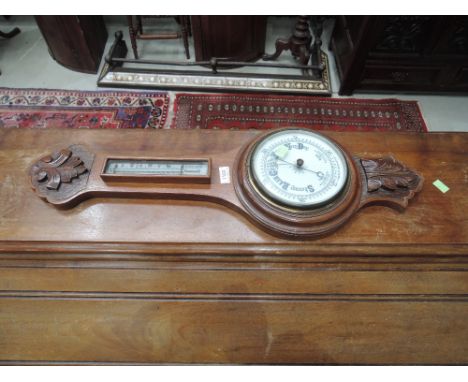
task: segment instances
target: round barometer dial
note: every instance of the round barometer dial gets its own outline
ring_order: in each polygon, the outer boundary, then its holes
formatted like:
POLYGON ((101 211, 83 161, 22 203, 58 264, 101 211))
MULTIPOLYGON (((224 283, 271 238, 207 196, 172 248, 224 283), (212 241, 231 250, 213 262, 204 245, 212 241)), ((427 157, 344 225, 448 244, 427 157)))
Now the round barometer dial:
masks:
POLYGON ((348 175, 348 170, 345 158, 340 148, 332 141, 321 135, 307 130, 287 129, 268 135, 259 142, 251 154, 250 163, 251 176, 260 192, 269 199, 284 206, 293 208, 308 209, 320 206, 336 198, 342 191, 347 181, 348 175))

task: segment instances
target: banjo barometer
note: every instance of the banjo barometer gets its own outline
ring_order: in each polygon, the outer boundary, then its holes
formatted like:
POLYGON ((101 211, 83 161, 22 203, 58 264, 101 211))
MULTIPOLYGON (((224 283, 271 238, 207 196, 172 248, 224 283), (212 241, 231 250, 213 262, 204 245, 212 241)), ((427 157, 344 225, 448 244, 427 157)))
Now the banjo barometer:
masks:
MULTIPOLYGON (((58 207, 70 207, 89 197, 125 197, 130 198, 205 201, 216 203, 242 214, 258 227, 271 234, 282 238, 311 239, 332 233, 349 220, 361 208, 371 203, 383 203, 401 208, 406 207, 409 200, 421 189, 423 182, 422 176, 390 156, 374 158, 360 158, 351 154, 340 144, 323 134, 303 128, 285 128, 247 135, 248 139, 241 140, 237 150, 226 152, 217 147, 200 147, 195 156, 175 155, 170 148, 154 157, 151 153, 93 151, 90 147, 78 144, 59 150, 36 161, 29 170, 32 186, 41 197, 58 207)), ((230 139, 231 131, 217 132, 224 139, 230 139)))

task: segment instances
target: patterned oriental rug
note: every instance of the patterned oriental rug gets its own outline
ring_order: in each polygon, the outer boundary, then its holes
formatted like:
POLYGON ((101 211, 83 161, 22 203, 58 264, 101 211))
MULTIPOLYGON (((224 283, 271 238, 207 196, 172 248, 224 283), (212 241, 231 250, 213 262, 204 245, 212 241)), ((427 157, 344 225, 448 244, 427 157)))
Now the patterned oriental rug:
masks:
POLYGON ((153 92, 79 91, 0 88, 0 127, 23 128, 146 128, 162 128, 167 117, 169 98, 167 93, 161 92, 157 93, 153 92))
POLYGON ((307 127, 319 130, 350 131, 384 131, 427 132, 427 128, 418 105, 416 101, 403 101, 395 99, 380 99, 325 98, 290 96, 239 94, 177 94, 174 105, 174 115, 170 128, 181 129, 266 129, 289 126, 307 127))

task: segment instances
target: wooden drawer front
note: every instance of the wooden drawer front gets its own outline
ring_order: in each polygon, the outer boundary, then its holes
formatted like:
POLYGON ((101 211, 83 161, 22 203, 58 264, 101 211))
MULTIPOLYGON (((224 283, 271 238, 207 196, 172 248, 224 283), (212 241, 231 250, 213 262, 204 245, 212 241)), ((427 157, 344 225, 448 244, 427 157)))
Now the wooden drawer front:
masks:
MULTIPOLYGON (((409 264, 401 265, 385 265, 372 271, 350 269, 337 272, 330 269, 326 270, 327 265, 323 264, 314 269, 287 268, 282 264, 283 269, 252 267, 245 269, 220 269, 223 265, 213 265, 212 269, 194 265, 192 269, 179 267, 148 269, 124 269, 115 264, 113 269, 61 268, 20 268, 12 267, 0 268, 0 299, 23 296, 31 293, 35 296, 45 296, 58 297, 62 292, 91 296, 95 293, 113 293, 119 296, 123 293, 154 297, 162 294, 182 297, 190 294, 227 296, 236 295, 266 296, 273 297, 280 295, 317 297, 317 295, 349 295, 384 296, 407 295, 430 296, 437 295, 468 296, 468 273, 465 265, 456 270, 454 264, 442 264, 423 267, 409 264)), ((356 264, 352 268, 362 268, 362 265, 356 264)))
POLYGON ((369 65, 364 68, 363 78, 361 82, 362 85, 371 84, 371 85, 378 84, 386 85, 385 84, 401 86, 412 85, 419 85, 424 86, 437 84, 437 79, 443 69, 439 67, 396 67, 374 66, 369 65))
POLYGON ((62 263, 32 263, 17 267, 5 260, 0 272, 0 364, 34 363, 260 363, 381 364, 468 363, 468 278, 465 264, 386 264, 383 269, 378 265, 351 264, 336 266, 324 265, 295 267, 291 264, 229 267, 222 264, 153 264, 140 261, 126 264, 107 264, 93 269, 85 263, 76 262, 73 268, 65 268, 62 263))
POLYGON ((0 302, 0 364, 18 361, 39 362, 76 362, 97 363, 114 362, 131 363, 260 363, 383 364, 468 363, 468 303, 459 301, 419 301, 417 297, 406 301, 374 299, 370 300, 329 298, 324 301, 311 299, 307 301, 278 299, 274 301, 260 299, 250 300, 224 300, 220 298, 146 299, 128 297, 96 296, 92 298, 13 298, 0 302))

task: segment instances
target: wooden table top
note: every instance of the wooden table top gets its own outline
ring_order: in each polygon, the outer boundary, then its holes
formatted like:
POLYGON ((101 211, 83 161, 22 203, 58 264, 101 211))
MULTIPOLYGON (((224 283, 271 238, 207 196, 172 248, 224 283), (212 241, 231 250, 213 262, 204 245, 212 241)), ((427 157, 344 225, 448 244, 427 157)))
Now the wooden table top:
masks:
POLYGON ((330 132, 325 134, 335 139, 356 156, 374 157, 392 154, 400 161, 421 173, 426 178, 422 191, 410 201, 407 209, 402 212, 383 206, 370 206, 361 210, 346 225, 327 237, 308 241, 287 241, 265 233, 239 214, 223 206, 207 202, 116 199, 104 198, 89 199, 70 209, 61 210, 39 198, 31 188, 28 173, 30 165, 43 156, 72 144, 85 144, 93 150, 120 151, 164 154, 169 149, 186 153, 208 155, 236 150, 259 133, 255 131, 137 130, 18 130, 2 129, 0 135, 0 252, 7 252, 15 248, 51 250, 55 248, 94 248, 99 245, 102 251, 116 251, 124 243, 135 251, 201 253, 220 251, 245 254, 304 253, 325 254, 331 252, 346 255, 369 253, 435 256, 468 255, 468 133, 437 133, 419 134, 397 133, 360 133, 330 132), (451 189, 444 194, 431 184, 439 178, 451 189))

